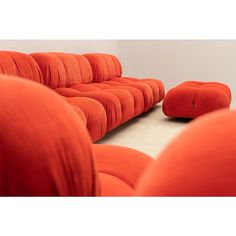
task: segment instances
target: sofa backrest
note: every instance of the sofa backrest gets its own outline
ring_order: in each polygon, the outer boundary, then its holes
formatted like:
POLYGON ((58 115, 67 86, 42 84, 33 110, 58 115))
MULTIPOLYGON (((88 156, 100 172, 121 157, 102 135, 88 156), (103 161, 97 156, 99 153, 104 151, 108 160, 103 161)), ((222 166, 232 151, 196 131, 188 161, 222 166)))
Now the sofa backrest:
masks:
POLYGON ((0 73, 20 77, 31 80, 41 83, 43 83, 42 77, 40 69, 38 65, 31 56, 24 53, 11 51, 0 51, 0 73))
POLYGON ((36 53, 30 54, 35 60, 38 64, 41 70, 45 85, 52 88, 69 87, 74 84, 79 83, 88 83, 92 81, 93 76, 91 67, 88 61, 84 56, 76 54, 65 53, 51 52, 47 52, 43 53, 36 53))
POLYGON ((89 61, 93 71, 93 82, 99 82, 108 80, 113 78, 120 77, 121 77, 122 73, 122 69, 121 64, 117 57, 113 55, 109 54, 97 53, 93 53, 89 54, 84 54, 84 55, 89 61))

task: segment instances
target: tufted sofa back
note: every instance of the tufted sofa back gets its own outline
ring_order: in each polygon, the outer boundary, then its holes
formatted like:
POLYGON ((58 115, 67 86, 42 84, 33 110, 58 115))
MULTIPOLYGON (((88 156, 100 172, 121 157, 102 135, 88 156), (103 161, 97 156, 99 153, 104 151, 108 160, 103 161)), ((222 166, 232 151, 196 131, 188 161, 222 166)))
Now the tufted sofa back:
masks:
POLYGON ((92 82, 93 75, 91 67, 88 60, 84 56, 76 54, 63 53, 51 52, 47 52, 43 53, 36 53, 30 54, 35 60, 38 64, 41 70, 44 81, 44 84, 53 89, 63 87, 69 87, 77 83, 88 83, 92 82))
POLYGON ((23 53, 10 51, 0 51, 0 73, 14 76, 21 77, 41 83, 43 83, 43 81, 40 69, 38 65, 31 56, 23 53))
POLYGON ((122 69, 121 64, 117 57, 114 56, 114 55, 99 53, 92 53, 90 54, 84 54, 84 55, 89 61, 91 65, 93 72, 93 82, 99 82, 108 80, 113 78, 120 77, 121 77, 122 73, 122 69))

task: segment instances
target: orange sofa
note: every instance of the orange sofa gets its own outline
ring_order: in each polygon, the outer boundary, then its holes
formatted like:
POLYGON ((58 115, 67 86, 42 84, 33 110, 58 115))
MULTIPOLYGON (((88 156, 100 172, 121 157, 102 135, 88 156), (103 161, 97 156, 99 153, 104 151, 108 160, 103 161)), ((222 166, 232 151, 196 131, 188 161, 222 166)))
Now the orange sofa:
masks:
POLYGON ((65 100, 50 89, 37 83, 26 80, 20 80, 19 78, 2 75, 0 77, 0 150, 0 196, 129 196, 134 194, 134 190, 140 176, 148 164, 153 161, 150 157, 138 151, 127 148, 117 146, 92 144, 88 133, 82 121, 77 114, 65 100))
POLYGON ((31 55, 38 64, 41 70, 43 79, 45 85, 53 89, 61 95, 69 98, 74 97, 85 97, 94 99, 100 102, 103 106, 107 115, 107 131, 109 131, 138 115, 151 109, 154 105, 162 100, 164 96, 164 88, 162 83, 158 80, 153 79, 139 80, 142 82, 131 81, 131 79, 119 78, 115 78, 121 75, 121 67, 120 63, 116 57, 108 54, 89 54, 83 55, 64 53, 33 53, 31 55), (94 55, 96 56, 96 60, 90 60, 94 55), (100 61, 104 62, 101 67, 100 61), (117 80, 122 80, 122 82, 115 81, 117 80))
POLYGON ((50 89, 37 83, 8 76, 0 75, 0 151, 0 196, 7 196, 236 196, 236 159, 235 155, 236 149, 235 140, 236 120, 236 111, 223 110, 206 115, 194 121, 177 137, 170 143, 155 161, 147 155, 135 150, 117 146, 92 144, 90 138, 83 122, 72 107, 65 100, 50 89))
MULTIPOLYGON (((80 97, 81 98, 65 98, 73 107, 79 115, 86 125, 91 137, 94 142, 99 139, 105 135, 107 128, 107 118, 106 113, 102 105, 97 101, 93 99, 80 97)), ((4 51, 0 51, 0 73, 5 74, 12 75, 30 80, 43 84, 47 84, 43 77, 40 69, 38 65, 33 58, 29 55, 23 53, 15 52, 4 51)))
POLYGON ((100 139, 109 131, 150 109, 164 98, 164 89, 163 85, 159 80, 151 79, 138 80, 129 78, 129 79, 122 78, 122 82, 117 82, 118 78, 113 78, 121 75, 121 65, 117 58, 111 55, 106 54, 93 54, 83 55, 64 53, 35 53, 28 55, 23 53, 6 51, 0 51, 0 73, 17 76, 37 82, 49 87, 59 94, 63 96, 66 101, 70 103, 86 125, 91 137, 94 142, 100 139), (116 68, 110 62, 111 58, 119 67, 119 73, 116 73, 116 68), (100 59, 109 67, 106 68, 100 67, 100 59), (93 55, 96 55, 97 62, 90 59, 93 55), (103 82, 97 83, 100 75, 103 82), (98 67, 94 66, 98 62, 98 67))

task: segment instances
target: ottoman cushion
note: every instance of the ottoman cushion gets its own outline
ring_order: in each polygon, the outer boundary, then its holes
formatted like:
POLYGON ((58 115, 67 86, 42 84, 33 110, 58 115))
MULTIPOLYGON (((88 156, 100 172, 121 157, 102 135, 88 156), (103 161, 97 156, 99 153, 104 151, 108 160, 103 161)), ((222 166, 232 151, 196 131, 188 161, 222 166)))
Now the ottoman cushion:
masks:
POLYGON ((164 114, 170 117, 195 118, 203 114, 219 109, 225 108, 229 108, 231 101, 231 94, 230 90, 228 86, 221 83, 215 82, 207 82, 191 81, 187 81, 169 90, 163 102, 163 106, 162 106, 164 114))

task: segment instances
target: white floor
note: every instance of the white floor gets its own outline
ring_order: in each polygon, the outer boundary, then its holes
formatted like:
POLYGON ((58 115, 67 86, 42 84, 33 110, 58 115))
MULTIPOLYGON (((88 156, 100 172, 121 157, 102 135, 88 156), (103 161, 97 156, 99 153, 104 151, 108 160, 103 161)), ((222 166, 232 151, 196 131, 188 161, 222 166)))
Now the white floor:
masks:
POLYGON ((133 148, 141 151, 149 155, 155 159, 159 153, 187 124, 190 120, 182 120, 170 119, 165 116, 162 111, 161 104, 160 104, 156 106, 151 110, 147 113, 140 116, 130 121, 115 129, 109 133, 101 140, 98 143, 119 145, 133 148))

